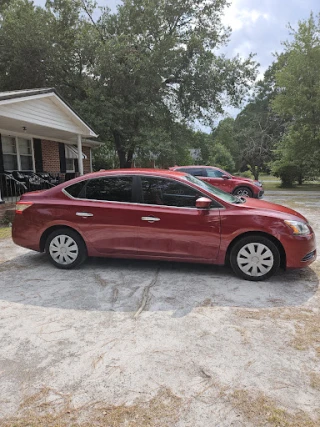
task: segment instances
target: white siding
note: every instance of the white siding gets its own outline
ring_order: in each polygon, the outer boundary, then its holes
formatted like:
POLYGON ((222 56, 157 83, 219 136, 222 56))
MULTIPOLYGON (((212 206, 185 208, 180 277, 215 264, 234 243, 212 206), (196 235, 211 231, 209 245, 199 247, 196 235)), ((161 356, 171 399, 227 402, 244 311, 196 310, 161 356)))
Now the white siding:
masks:
POLYGON ((39 98, 41 99, 27 100, 21 100, 21 102, 16 102, 9 104, 0 105, 0 116, 17 119, 22 122, 32 123, 73 133, 82 134, 84 129, 79 127, 70 117, 55 104, 52 98, 39 98))

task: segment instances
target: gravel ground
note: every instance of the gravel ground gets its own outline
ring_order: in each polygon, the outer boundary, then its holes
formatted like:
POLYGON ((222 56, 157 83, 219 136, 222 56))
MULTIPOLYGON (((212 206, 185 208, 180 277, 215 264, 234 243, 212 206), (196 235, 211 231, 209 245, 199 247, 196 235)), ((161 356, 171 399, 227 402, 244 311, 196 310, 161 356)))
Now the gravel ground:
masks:
MULTIPOLYGON (((144 427, 163 426, 187 427, 242 426, 320 426, 320 293, 319 289, 320 259, 304 270, 281 272, 266 282, 256 283, 239 280, 226 268, 203 265, 99 259, 92 259, 78 270, 62 271, 51 266, 43 255, 17 247, 8 238, 0 242, 0 426, 69 426, 83 423, 87 425, 144 427)), ((265 199, 292 207, 307 216, 318 235, 318 249, 320 254, 320 193, 301 193, 269 192, 265 199)))

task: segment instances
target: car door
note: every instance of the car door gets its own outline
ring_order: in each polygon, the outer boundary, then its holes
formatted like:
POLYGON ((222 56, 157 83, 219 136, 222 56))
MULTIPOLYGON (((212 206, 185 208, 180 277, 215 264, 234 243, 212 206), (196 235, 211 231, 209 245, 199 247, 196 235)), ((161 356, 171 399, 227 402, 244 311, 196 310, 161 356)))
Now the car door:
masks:
POLYGON ((106 255, 125 255, 136 254, 137 250, 137 230, 140 223, 140 212, 136 209, 136 205, 132 203, 133 199, 133 177, 120 175, 118 176, 106 176, 87 180, 80 192, 77 189, 78 183, 64 189, 75 199, 73 204, 69 208, 73 211, 74 222, 86 241, 94 250, 97 254, 106 255))
POLYGON ((196 199, 204 196, 201 192, 188 185, 173 179, 148 176, 141 176, 141 191, 139 208, 141 219, 138 235, 138 253, 145 257, 160 257, 166 259, 213 261, 217 258, 220 246, 220 210, 218 205, 213 202, 212 209, 205 211, 198 210, 195 206, 196 199))
POLYGON ((230 192, 230 190, 229 179, 225 178, 223 178, 224 173, 218 169, 211 168, 207 168, 205 169, 206 173, 206 177, 203 178, 203 180, 226 192, 230 192))

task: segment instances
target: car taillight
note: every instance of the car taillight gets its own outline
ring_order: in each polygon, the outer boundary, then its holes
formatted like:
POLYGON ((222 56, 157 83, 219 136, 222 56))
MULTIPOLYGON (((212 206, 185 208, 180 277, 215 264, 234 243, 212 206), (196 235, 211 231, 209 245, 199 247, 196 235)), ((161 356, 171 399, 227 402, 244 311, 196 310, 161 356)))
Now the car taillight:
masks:
POLYGON ((17 202, 16 204, 16 208, 15 213, 18 214, 22 214, 24 210, 25 210, 30 207, 33 203, 31 202, 17 202))

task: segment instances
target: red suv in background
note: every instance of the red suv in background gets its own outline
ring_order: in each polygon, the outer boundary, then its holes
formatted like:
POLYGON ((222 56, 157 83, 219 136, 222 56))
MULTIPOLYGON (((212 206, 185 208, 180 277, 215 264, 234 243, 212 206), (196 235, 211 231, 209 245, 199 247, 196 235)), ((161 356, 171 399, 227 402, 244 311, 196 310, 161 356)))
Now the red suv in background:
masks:
POLYGON ((234 195, 257 198, 261 198, 263 196, 264 192, 261 182, 247 178, 234 176, 219 168, 208 166, 176 166, 169 169, 172 170, 188 173, 215 186, 216 187, 226 192, 234 195))

